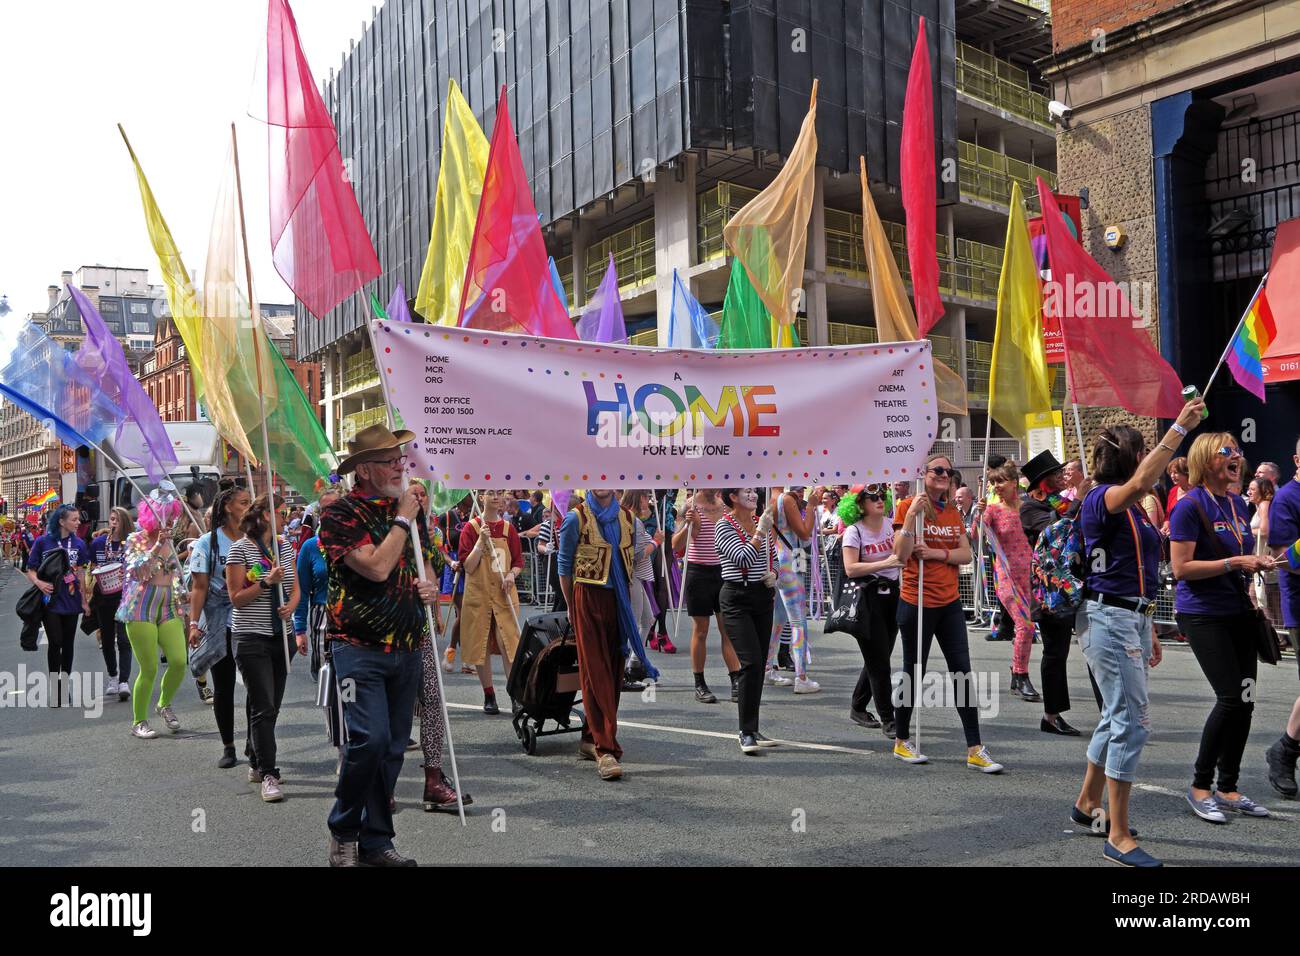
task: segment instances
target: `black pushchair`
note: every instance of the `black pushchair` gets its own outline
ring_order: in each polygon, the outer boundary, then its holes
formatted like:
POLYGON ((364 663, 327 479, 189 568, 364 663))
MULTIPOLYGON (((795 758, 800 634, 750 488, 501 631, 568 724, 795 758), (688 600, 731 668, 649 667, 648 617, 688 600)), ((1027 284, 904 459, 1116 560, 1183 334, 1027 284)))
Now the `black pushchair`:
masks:
POLYGON ((576 641, 566 613, 540 615, 527 620, 507 682, 507 690, 512 702, 513 727, 525 753, 535 754, 538 737, 581 732, 585 726, 585 715, 578 709, 579 671, 576 641), (544 726, 549 719, 559 726, 545 731, 544 726))

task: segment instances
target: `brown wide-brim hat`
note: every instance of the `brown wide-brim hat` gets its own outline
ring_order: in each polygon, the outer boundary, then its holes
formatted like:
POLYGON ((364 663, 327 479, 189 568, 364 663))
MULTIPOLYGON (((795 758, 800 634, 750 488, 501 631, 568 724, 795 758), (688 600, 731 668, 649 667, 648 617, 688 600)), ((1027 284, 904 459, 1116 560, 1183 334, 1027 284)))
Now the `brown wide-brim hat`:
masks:
POLYGON ((412 431, 406 430, 390 431, 385 425, 377 424, 368 427, 358 432, 354 440, 348 442, 348 455, 337 467, 337 474, 344 475, 352 472, 360 464, 374 460, 384 453, 398 448, 414 439, 415 435, 412 431))

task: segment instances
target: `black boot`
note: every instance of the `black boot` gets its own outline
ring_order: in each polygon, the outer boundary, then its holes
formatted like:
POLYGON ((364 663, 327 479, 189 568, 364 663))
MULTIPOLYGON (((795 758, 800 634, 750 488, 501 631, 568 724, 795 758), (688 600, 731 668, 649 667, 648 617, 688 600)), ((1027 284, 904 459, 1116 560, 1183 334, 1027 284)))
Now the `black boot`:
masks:
POLYGON ((779 643, 777 658, 777 665, 779 670, 795 671, 789 643, 779 643))
POLYGON ((222 756, 217 763, 217 767, 223 769, 227 769, 235 767, 237 763, 234 745, 224 747, 222 756))
POLYGON ((1012 670, 1011 675, 1011 682, 1009 692, 1014 696, 1020 696, 1021 676, 1012 670))
POLYGON ((1029 702, 1041 702, 1041 696, 1038 691, 1034 688, 1030 680, 1029 673, 1020 675, 1020 695, 1023 700, 1029 702))
POLYGON ((731 688, 730 698, 731 702, 738 702, 739 694, 739 681, 744 671, 738 670, 729 673, 731 688))
POLYGON ((710 690, 705 681, 703 672, 694 673, 695 693, 695 697, 698 702, 712 704, 717 702, 717 698, 710 690))
POLYGON ((1288 799, 1297 798, 1298 789, 1295 776, 1298 758, 1300 758, 1300 741, 1292 740, 1285 732, 1266 752, 1266 758, 1269 782, 1279 794, 1288 799))

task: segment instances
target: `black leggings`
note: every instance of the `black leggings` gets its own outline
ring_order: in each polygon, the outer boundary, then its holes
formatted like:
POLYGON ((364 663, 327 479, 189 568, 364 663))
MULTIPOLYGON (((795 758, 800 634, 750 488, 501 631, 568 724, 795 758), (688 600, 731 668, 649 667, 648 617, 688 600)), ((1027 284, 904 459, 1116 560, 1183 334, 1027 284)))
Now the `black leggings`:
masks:
POLYGON ((74 640, 76 635, 79 615, 75 613, 71 614, 61 613, 46 610, 43 622, 48 644, 47 649, 47 668, 52 675, 59 672, 71 675, 74 655, 74 640))
POLYGON ((1255 627, 1252 614, 1214 616, 1208 615, 1178 614, 1176 620, 1215 693, 1216 701, 1204 725, 1199 751, 1195 762, 1192 787, 1205 790, 1213 790, 1216 765, 1218 770, 1218 791, 1228 794, 1237 790, 1240 764, 1251 726, 1258 665, 1253 633, 1255 627))
POLYGON ((249 732, 252 766, 264 776, 268 775, 281 776, 276 764, 277 750, 275 728, 285 689, 287 673, 284 639, 260 635, 242 634, 234 637, 236 662, 243 677, 249 704, 249 732))
POLYGON ((116 621, 115 615, 120 605, 121 597, 120 593, 109 595, 98 594, 93 607, 99 627, 101 650, 105 664, 107 674, 121 683, 127 683, 131 672, 132 654, 124 623, 116 621))
POLYGON ((1040 667, 1044 713, 1058 715, 1070 710, 1070 702, 1066 666, 1073 634, 1073 616, 1063 617, 1049 617, 1044 615, 1038 622, 1043 644, 1040 667))
POLYGON ((932 639, 938 642, 949 671, 961 684, 956 688, 958 701, 963 701, 956 708, 963 727, 968 748, 981 743, 978 718, 976 684, 972 677, 964 608, 959 600, 938 608, 925 608, 922 617, 922 661, 919 675, 916 669, 917 606, 904 602, 899 603, 898 621, 902 637, 904 676, 900 703, 895 705, 896 738, 909 740, 915 688, 913 683, 924 674, 932 639))
MULTIPOLYGON (((225 634, 226 646, 226 654, 221 660, 211 666, 209 673, 212 677, 214 699, 213 700, 214 715, 223 746, 233 746, 234 736, 234 692, 236 684, 236 662, 232 647, 230 631, 228 627, 225 634)), ((246 696, 246 719, 248 714, 249 706, 246 696)))
POLYGON ((897 638, 898 584, 887 579, 873 579, 866 586, 870 591, 861 597, 859 626, 853 634, 862 654, 864 665, 852 695, 851 708, 858 713, 865 711, 874 696, 882 722, 894 720, 894 709, 892 699, 890 662, 897 638))
POLYGON ((758 733, 761 698, 774 609, 774 591, 759 580, 746 585, 734 582, 723 582, 719 597, 722 618, 733 649, 741 665, 741 674, 738 684, 738 712, 740 733, 758 733))

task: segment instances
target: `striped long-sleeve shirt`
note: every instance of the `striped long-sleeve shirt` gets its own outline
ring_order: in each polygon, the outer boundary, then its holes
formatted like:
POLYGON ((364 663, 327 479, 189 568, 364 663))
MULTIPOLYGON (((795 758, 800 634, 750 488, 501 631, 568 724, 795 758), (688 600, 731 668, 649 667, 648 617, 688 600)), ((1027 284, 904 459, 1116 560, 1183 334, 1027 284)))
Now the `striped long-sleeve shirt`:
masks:
POLYGON ((750 540, 751 536, 744 533, 729 515, 717 520, 715 527, 715 548, 720 564, 723 581, 752 582, 761 580, 768 570, 771 558, 770 549, 770 538, 759 547, 755 547, 750 540))

